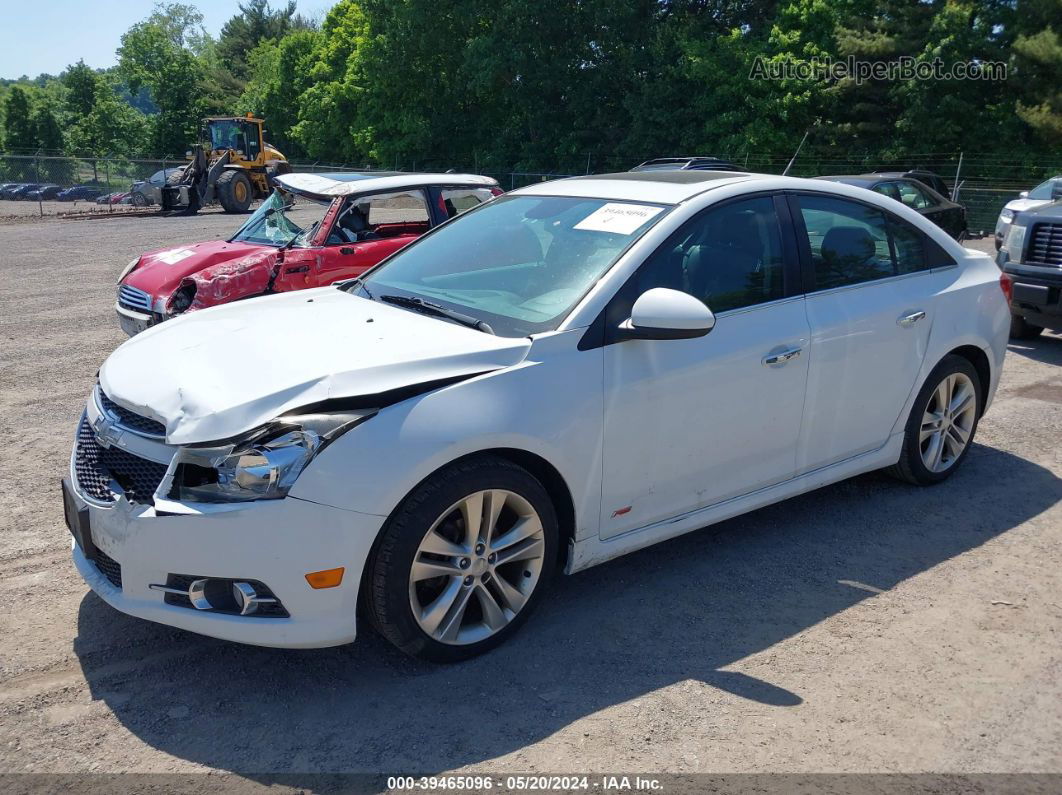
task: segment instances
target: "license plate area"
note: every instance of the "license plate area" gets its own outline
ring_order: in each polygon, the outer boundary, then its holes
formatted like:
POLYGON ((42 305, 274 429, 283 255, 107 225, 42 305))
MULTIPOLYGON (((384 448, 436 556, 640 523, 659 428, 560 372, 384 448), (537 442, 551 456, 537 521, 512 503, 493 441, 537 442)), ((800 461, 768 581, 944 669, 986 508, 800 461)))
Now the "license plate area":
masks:
POLYGON ((73 496, 71 485, 65 477, 61 482, 61 488, 63 499, 65 520, 68 528, 79 548, 88 560, 95 560, 98 555, 98 551, 92 539, 90 525, 90 518, 87 508, 79 508, 73 496))
POLYGON ((1013 285, 1013 301, 1032 304, 1040 306, 1044 306, 1048 304, 1049 292, 1049 288, 1046 286, 1026 284, 1017 282, 1013 285))
POLYGON ((148 323, 144 321, 119 313, 118 315, 120 326, 123 332, 130 336, 134 336, 148 328, 148 323))

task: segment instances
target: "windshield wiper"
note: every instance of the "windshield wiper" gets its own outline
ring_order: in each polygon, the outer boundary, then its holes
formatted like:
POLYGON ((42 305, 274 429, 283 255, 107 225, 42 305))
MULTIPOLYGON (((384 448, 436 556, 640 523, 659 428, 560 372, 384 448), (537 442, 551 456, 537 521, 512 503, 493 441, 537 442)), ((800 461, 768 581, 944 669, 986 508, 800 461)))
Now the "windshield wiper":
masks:
POLYGON ((425 301, 417 297, 394 295, 381 295, 381 301, 408 308, 427 314, 431 314, 453 320, 464 325, 493 335, 494 331, 488 324, 483 321, 456 311, 448 309, 438 304, 425 301))

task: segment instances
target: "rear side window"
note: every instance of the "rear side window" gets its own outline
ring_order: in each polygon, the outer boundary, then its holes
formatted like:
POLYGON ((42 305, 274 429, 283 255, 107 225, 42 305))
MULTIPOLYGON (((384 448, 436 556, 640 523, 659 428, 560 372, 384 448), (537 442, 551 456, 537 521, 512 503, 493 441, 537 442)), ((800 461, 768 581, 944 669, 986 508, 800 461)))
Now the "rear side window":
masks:
POLYGON ((896 261, 896 274, 904 274, 924 270, 926 266, 925 237, 920 231, 898 219, 891 216, 888 220, 888 228, 892 238, 896 261))
POLYGON ((873 207, 844 199, 820 196, 800 195, 797 199, 806 228, 814 276, 814 290, 821 290, 861 283, 896 275, 903 275, 957 264, 947 252, 921 231, 906 221, 873 207))
POLYGON ((477 206, 493 198, 493 192, 488 188, 447 188, 439 191, 439 199, 440 209, 444 210, 448 219, 477 206))
POLYGON ((885 215, 881 210, 849 200, 822 196, 802 195, 797 197, 807 235, 814 275, 814 290, 823 290, 870 281, 894 275, 894 268, 885 215))
POLYGON ((934 203, 927 194, 911 182, 905 181, 900 181, 895 183, 902 203, 911 208, 917 210, 925 209, 934 205, 934 203))

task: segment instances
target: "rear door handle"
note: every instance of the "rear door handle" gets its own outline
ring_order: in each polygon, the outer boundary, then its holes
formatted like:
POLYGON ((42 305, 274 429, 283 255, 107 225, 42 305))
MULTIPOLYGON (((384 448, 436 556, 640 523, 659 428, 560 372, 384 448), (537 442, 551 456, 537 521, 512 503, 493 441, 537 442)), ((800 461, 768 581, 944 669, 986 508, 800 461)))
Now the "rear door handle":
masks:
POLYGON ((902 327, 909 327, 926 317, 926 312, 920 310, 900 317, 896 323, 902 327))
POLYGON ((763 358, 762 363, 766 366, 782 365, 800 356, 802 352, 802 348, 792 348, 775 354, 771 354, 763 358))

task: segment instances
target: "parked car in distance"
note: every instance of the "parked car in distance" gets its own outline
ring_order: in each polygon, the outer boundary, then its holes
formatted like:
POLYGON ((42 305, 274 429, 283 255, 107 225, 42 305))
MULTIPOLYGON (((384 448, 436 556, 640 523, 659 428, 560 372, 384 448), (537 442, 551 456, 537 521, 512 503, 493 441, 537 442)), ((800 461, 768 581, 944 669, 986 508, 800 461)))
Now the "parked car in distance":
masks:
POLYGON ((114 192, 110 192, 99 195, 95 200, 95 203, 103 205, 110 204, 112 198, 117 194, 114 192))
POLYGON ((333 174, 289 174, 275 177, 279 187, 230 239, 189 244, 146 253, 131 263, 119 279, 116 309, 121 327, 130 336, 175 315, 253 296, 316 287, 355 277, 424 233, 461 212, 502 193, 496 181, 488 177, 460 174, 413 174, 392 172, 386 175, 353 173, 333 174))
POLYGON ((35 191, 44 185, 40 183, 27 183, 14 188, 7 194, 6 198, 16 200, 24 200, 29 192, 35 191))
POLYGON ((1036 208, 1017 212, 1009 225, 997 259, 998 264, 1013 281, 1013 294, 1010 301, 1011 319, 1010 335, 1017 339, 1034 339, 1046 328, 1062 332, 1062 201, 1056 201, 1036 208))
POLYGON ((94 200, 100 196, 102 192, 100 188, 87 185, 81 185, 68 188, 59 192, 56 197, 57 200, 63 201, 94 200))
POLYGON ((648 160, 631 169, 631 172, 662 170, 711 170, 737 172, 745 171, 731 162, 716 157, 708 156, 681 156, 679 157, 665 157, 648 160))
POLYGON ((109 204, 131 203, 131 195, 127 190, 122 192, 117 192, 110 195, 109 204))
MULTIPOLYGON (((365 618, 406 653, 441 662, 470 657, 512 636, 560 570, 568 573, 860 473, 883 468, 916 485, 938 484, 960 468, 998 385, 1007 345, 1009 280, 987 254, 965 249, 919 213, 882 195, 839 183, 764 175, 663 170, 582 177, 537 184, 480 204, 414 241, 359 278, 332 286, 232 303, 179 317, 126 342, 105 360, 78 427, 64 496, 75 565, 90 587, 117 610, 202 634, 267 646, 314 647, 350 642, 365 618)), ((278 209, 274 242, 294 240, 278 209)), ((358 188, 321 179, 321 196, 358 188)), ((360 246, 364 228, 347 226, 350 247, 360 246)), ((413 190, 409 176, 375 186, 413 190)), ((310 262, 288 259, 279 274, 310 262)), ((438 192, 429 213, 446 203, 438 192)))
POLYGON ((62 186, 53 184, 46 184, 26 193, 23 198, 27 200, 35 201, 54 200, 62 189, 62 186))
POLYGON ((950 198, 951 192, 943 178, 931 171, 924 169, 914 168, 906 170, 882 170, 874 172, 876 176, 895 179, 913 179, 931 188, 943 197, 950 198))
POLYGON ((1001 211, 995 228, 995 243, 998 251, 1000 249, 1007 230, 1017 213, 1038 208, 1057 200, 1062 199, 1062 174, 1047 180, 1028 191, 1022 191, 1017 199, 1009 201, 1001 211))
POLYGON ((131 202, 137 206, 161 205, 161 189, 166 183, 167 177, 172 174, 183 172, 184 166, 174 168, 160 169, 145 180, 134 182, 130 188, 131 202))
POLYGON ((889 197, 916 211, 942 228, 955 239, 960 240, 964 238, 968 230, 965 207, 946 198, 925 184, 911 178, 878 174, 823 176, 815 179, 837 182, 864 188, 889 197))
POLYGON ((0 199, 4 199, 8 198, 8 193, 16 188, 20 187, 25 183, 4 183, 0 185, 0 199))

